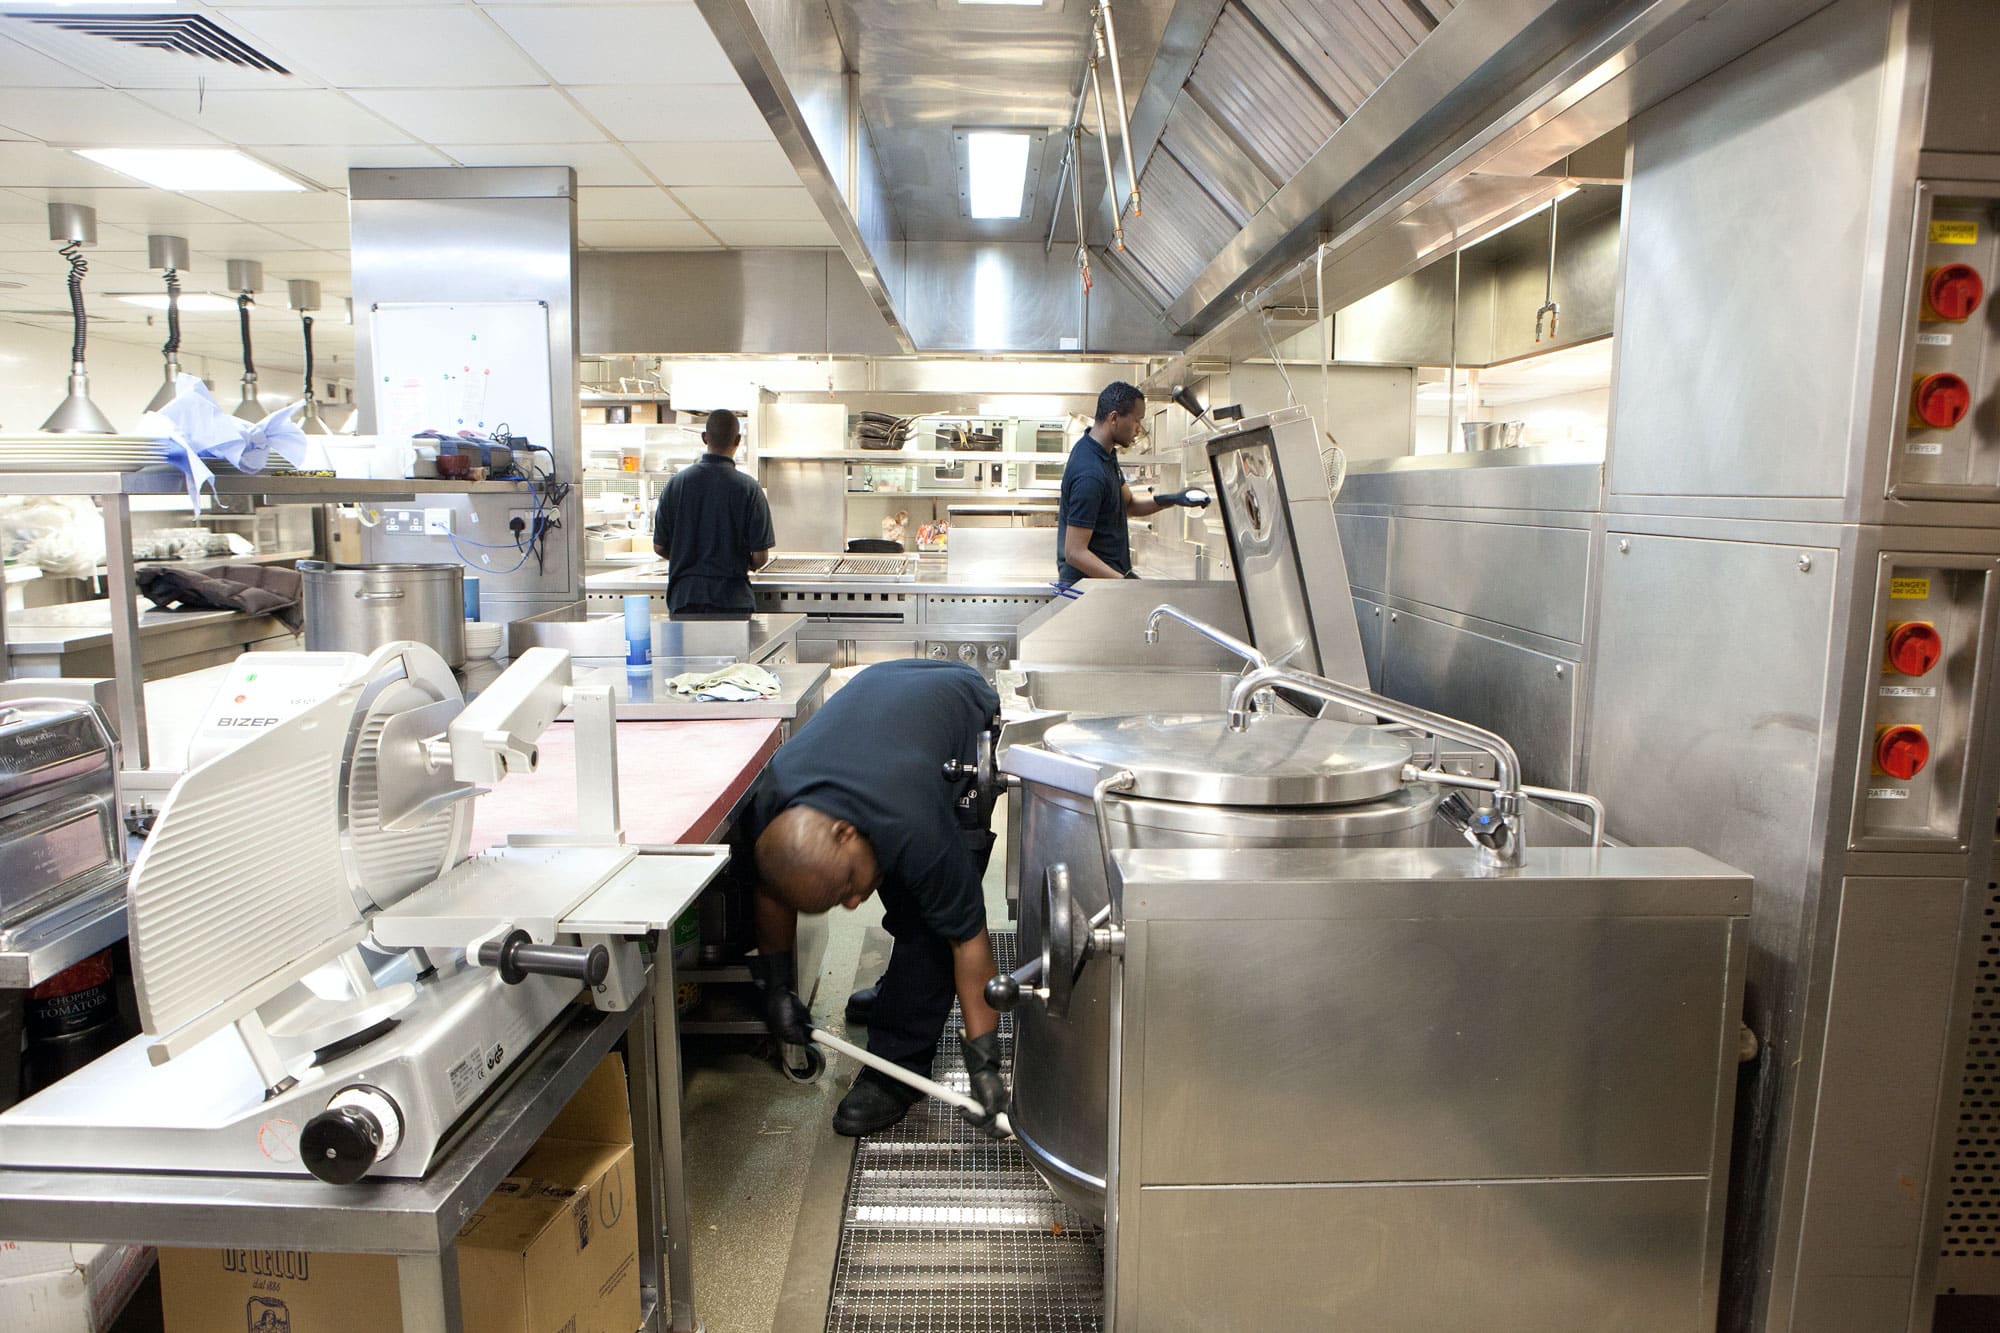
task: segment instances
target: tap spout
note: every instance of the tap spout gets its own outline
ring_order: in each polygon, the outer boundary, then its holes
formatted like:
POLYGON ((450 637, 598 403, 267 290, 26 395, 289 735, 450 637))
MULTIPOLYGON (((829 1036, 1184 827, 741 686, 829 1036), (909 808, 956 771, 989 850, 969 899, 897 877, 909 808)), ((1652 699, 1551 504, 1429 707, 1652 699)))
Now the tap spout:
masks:
POLYGON ((1163 618, 1176 620, 1224 649, 1244 659, 1251 667, 1264 668, 1271 666, 1267 657, 1255 647, 1168 604, 1160 604, 1149 614, 1144 631, 1145 641, 1150 644, 1158 643, 1159 625, 1163 618))

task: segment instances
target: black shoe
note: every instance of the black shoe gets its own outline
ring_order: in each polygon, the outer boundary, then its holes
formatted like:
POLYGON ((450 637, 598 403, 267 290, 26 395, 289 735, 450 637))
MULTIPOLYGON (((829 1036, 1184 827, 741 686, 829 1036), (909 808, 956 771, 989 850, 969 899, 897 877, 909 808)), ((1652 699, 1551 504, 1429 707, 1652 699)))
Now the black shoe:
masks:
POLYGON ((835 1133, 849 1137, 860 1137, 889 1128, 904 1118, 915 1096, 871 1071, 864 1071, 839 1103, 833 1119, 835 1133))
POLYGON ((879 983, 852 993, 846 1004, 845 1015, 848 1022, 866 1026, 870 1020, 872 1012, 879 995, 879 983))

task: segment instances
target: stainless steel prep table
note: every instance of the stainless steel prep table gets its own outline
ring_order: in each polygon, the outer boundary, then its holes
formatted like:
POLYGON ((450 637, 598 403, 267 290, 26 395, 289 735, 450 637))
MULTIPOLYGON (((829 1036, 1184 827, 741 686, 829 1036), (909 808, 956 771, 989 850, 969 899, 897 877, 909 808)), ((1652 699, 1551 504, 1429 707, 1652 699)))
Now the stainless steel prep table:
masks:
MULTIPOLYGON (((146 1172, 0 1169, 0 1207, 11 1239, 209 1247, 238 1245, 396 1256, 404 1333, 461 1333, 456 1236, 471 1213, 513 1169, 622 1035, 626 1037, 637 1191, 642 1329, 693 1333, 701 1327, 694 1305, 690 1221, 681 1126, 681 1074, 671 924, 694 900, 706 878, 698 875, 636 895, 605 889, 577 909, 574 920, 593 933, 651 937, 653 958, 641 1002, 614 1014, 575 1004, 481 1111, 457 1129, 458 1141, 422 1181, 369 1181, 338 1187, 312 1179, 146 1172)), ((714 849, 681 845, 641 849, 664 860, 714 849)))
MULTIPOLYGON (((102 599, 21 609, 8 616, 6 654, 11 677, 106 677, 114 675, 114 619, 110 603, 102 599)), ((140 601, 137 612, 138 654, 141 665, 153 675, 176 674, 229 660, 251 647, 294 638, 293 632, 276 617, 223 610, 159 611, 140 601)))
POLYGON ((779 680, 780 693, 767 699, 742 702, 702 702, 674 692, 667 682, 688 668, 676 660, 655 661, 649 668, 631 669, 621 665, 591 666, 580 661, 575 684, 609 687, 613 693, 615 714, 620 721, 654 721, 780 719, 791 731, 810 717, 822 700, 830 669, 825 663, 793 663, 764 667, 779 680))

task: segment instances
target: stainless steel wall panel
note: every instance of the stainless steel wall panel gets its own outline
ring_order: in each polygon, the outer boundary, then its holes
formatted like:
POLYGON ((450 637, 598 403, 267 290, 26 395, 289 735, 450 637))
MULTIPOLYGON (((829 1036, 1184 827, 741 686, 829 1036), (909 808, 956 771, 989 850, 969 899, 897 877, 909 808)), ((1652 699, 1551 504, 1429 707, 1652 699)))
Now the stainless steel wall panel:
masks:
MULTIPOLYGON (((909 327, 920 346, 941 351, 1057 352, 1079 335, 1080 291, 1073 260, 1060 250, 1045 255, 1039 243, 909 242, 903 244, 909 327)), ((1129 287, 1114 281, 1096 283, 1088 301, 1089 328, 1081 349, 1096 353, 1152 355, 1181 343, 1159 319, 1157 311, 1129 287)))
POLYGON ((1612 335, 1620 264, 1620 213, 1616 209, 1572 222, 1567 216, 1559 218, 1554 298, 1560 306, 1555 335, 1536 340, 1537 314, 1548 298, 1546 215, 1523 226, 1533 244, 1525 252, 1493 266, 1494 292, 1492 328, 1484 364, 1500 363, 1590 341, 1612 335))
POLYGON ((1713 1306, 1687 1274, 1700 1269, 1706 1238, 1706 1183, 1697 1179, 1593 1182, 1472 1182, 1402 1190, 1364 1185, 1347 1188, 1164 1189, 1143 1191, 1132 1226, 1143 1227, 1148 1242, 1141 1269, 1119 1285, 1129 1296, 1118 1326, 1155 1333, 1208 1333, 1212 1330, 1358 1329, 1374 1333, 1432 1333, 1444 1329, 1477 1329, 1481 1333, 1534 1333, 1599 1329, 1630 1333, 1699 1333, 1714 1327, 1713 1306))
MULTIPOLYGON (((1390 697, 1450 715, 1499 732, 1515 746, 1528 781, 1563 788, 1576 786, 1573 769, 1578 707, 1576 662, 1531 651, 1408 611, 1390 610, 1383 646, 1382 691, 1390 697)), ((1655 839, 1650 845, 1694 845, 1655 839)))
POLYGON ((1356 589, 1385 594, 1389 589, 1388 574, 1389 519, 1382 515, 1357 513, 1337 507, 1336 519, 1351 585, 1356 589))
MULTIPOLYGON (((1257 161, 1262 171, 1273 180, 1286 181, 1296 174, 1342 123, 1332 104, 1290 62, 1243 7, 1233 3, 1224 7, 1187 83, 1187 88, 1257 161)), ((1219 244, 1204 257, 1204 264, 1221 248, 1219 244)), ((1236 235, 1233 228, 1223 242, 1236 235)))
POLYGON ((1934 35, 1930 75, 1933 91, 1926 120, 1923 147, 1932 152, 2000 155, 2000 103, 1991 94, 1992 72, 2000 58, 1992 9, 1986 0, 1932 0, 1934 35))
POLYGON ((1610 488, 1614 496, 1842 497, 1854 435, 1850 386, 1866 374, 1858 361, 1857 324, 1870 271, 1870 211, 1856 204, 1870 195, 1881 121, 1882 65, 1889 6, 1844 5, 1841 20, 1796 27, 1634 122, 1617 383, 1611 429, 1610 488), (1743 239, 1763 235, 1782 247, 1783 263, 1743 239), (1716 337, 1717 328, 1768 330, 1760 337, 1716 337))
POLYGON ((1713 1090, 1685 1072, 1713 1068, 1724 1022, 1715 976, 1729 932, 1726 920, 1389 919, 1331 922, 1240 920, 1222 938, 1206 923, 1155 922, 1149 928, 1146 1066, 1176 1073, 1151 1081, 1136 1113, 1143 1119, 1143 1175, 1147 1184, 1292 1183, 1365 1180, 1451 1180, 1608 1175, 1706 1175, 1713 1145, 1713 1090), (1314 1005, 1272 1005, 1266 988, 1241 984, 1252 975, 1314 977, 1314 1005), (1536 978, 1532 985, 1493 989, 1501 974, 1536 978), (1622 1034, 1610 1047, 1590 1035, 1608 1028, 1622 1034))
POLYGON ((1353 599, 1369 688, 1378 692, 1382 690, 1382 658, 1387 612, 1382 604, 1357 597, 1353 599))
POLYGON ((1155 152, 1141 179, 1147 207, 1142 216, 1128 216, 1125 221, 1127 252, 1154 275, 1164 289, 1176 291, 1236 229, 1222 206, 1204 190, 1170 152, 1155 152))
POLYGON ((1454 522, 1398 516, 1388 522, 1388 593, 1580 645, 1583 635, 1590 534, 1581 529, 1540 527, 1489 522, 1454 522))
POLYGON ((732 353, 762 355, 893 354, 899 346, 877 308, 837 252, 816 250, 738 250, 722 252, 588 252, 579 257, 580 351, 593 355, 705 354, 732 353))
POLYGON ((1232 222, 1240 228, 1276 187, 1195 99, 1184 95, 1177 99, 1160 138, 1160 147, 1170 154, 1228 214, 1232 222))
POLYGON ((1798 1263, 1789 1322, 1797 1329, 1913 1327, 1913 1308, 1928 1328, 1931 1292, 1914 1284, 1934 1237, 1924 1226, 1927 1182, 1945 1072, 1947 1016, 1951 1012, 1965 889, 1963 880, 1850 878, 1841 887, 1818 1082, 1841 1093, 1822 1101, 1813 1125, 1808 1208, 1795 1241, 1798 1263))

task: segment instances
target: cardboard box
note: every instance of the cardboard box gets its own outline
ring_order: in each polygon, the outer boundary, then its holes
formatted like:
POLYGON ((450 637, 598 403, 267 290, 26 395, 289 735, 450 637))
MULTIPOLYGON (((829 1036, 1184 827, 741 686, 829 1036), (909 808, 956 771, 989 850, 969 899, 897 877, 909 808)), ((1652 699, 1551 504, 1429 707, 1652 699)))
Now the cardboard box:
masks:
POLYGON ((36 1246, 64 1251, 67 1257, 59 1269, 0 1279, 0 1328, 10 1333, 103 1333, 110 1328, 152 1266, 154 1251, 148 1247, 108 1245, 36 1246))
MULTIPOLYGON (((464 1333, 631 1333, 640 1320, 632 1133, 622 1058, 612 1054, 599 1066, 533 1149, 460 1229, 458 1249, 464 1333)), ((396 1267, 393 1257, 291 1251, 165 1250, 160 1251, 165 1333, 402 1333, 396 1267)))

